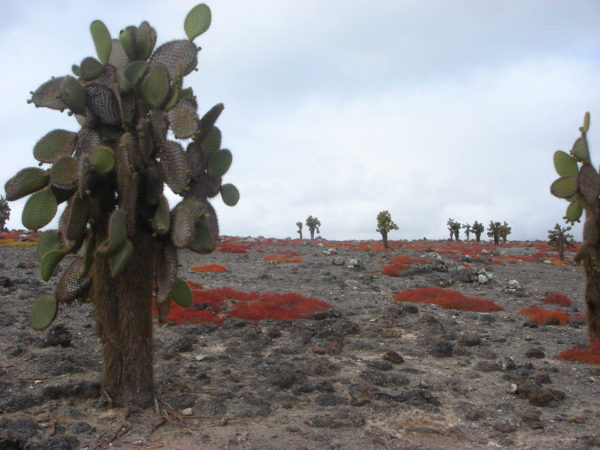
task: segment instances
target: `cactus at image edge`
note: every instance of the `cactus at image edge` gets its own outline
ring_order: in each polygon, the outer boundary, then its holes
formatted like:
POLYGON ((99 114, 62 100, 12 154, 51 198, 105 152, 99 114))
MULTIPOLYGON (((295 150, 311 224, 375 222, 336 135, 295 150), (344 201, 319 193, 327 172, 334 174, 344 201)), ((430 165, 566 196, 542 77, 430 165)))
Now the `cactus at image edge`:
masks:
POLYGON ((313 218, 312 215, 308 215, 310 216, 306 219, 306 225, 309 229, 311 237, 311 240, 314 240, 314 234, 315 230, 319 233, 320 233, 319 226, 321 226, 321 224, 318 218, 313 218))
POLYGON ((4 196, 0 196, 0 232, 4 231, 6 221, 10 218, 10 212, 11 210, 6 199, 5 200, 4 196))
POLYGON ((472 227, 472 232, 475 234, 476 238, 476 242, 480 242, 480 239, 482 234, 485 230, 485 228, 482 224, 475 221, 472 227))
POLYGON ((392 230, 399 230, 398 226, 392 221, 391 214, 387 210, 379 213, 377 217, 377 227, 376 232, 378 232, 382 235, 383 247, 387 249, 388 247, 388 241, 387 237, 388 233, 392 230))
POLYGON ((302 222, 297 222, 296 224, 298 227, 297 233, 299 234, 299 238, 302 239, 303 239, 302 232, 303 225, 302 222))
POLYGON ((575 141, 569 153, 559 150, 554 153, 554 165, 559 178, 551 184, 550 191, 552 195, 569 201, 565 217, 567 223, 573 224, 579 221, 585 210, 585 220, 583 228, 583 241, 573 260, 575 265, 582 263, 585 269, 586 277, 585 299, 586 303, 588 332, 590 342, 600 338, 600 266, 597 260, 600 250, 600 176, 591 161, 587 137, 590 125, 590 115, 587 111, 584 116, 583 126, 579 128, 580 136, 575 141))
POLYGON ((548 230, 549 235, 548 236, 548 244, 559 251, 559 257, 560 261, 564 261, 564 254, 565 246, 575 248, 574 236, 568 233, 572 228, 571 226, 566 227, 562 227, 557 223, 553 230, 548 230))
POLYGON ((33 305, 31 320, 33 328, 40 330, 51 324, 62 304, 94 302, 96 324, 102 348, 102 386, 114 404, 145 406, 152 402, 154 391, 153 371, 152 304, 156 301, 160 322, 165 321, 171 300, 186 308, 191 302, 191 291, 187 283, 178 277, 179 250, 187 248, 198 253, 209 253, 215 249, 219 232, 218 220, 210 199, 220 194, 226 205, 233 206, 239 201, 239 192, 235 186, 221 182, 232 162, 232 152, 221 148, 221 131, 214 125, 225 107, 219 103, 200 118, 196 98, 191 87, 184 88, 184 78, 196 69, 199 49, 192 41, 210 28, 211 16, 209 7, 203 4, 193 7, 185 19, 184 29, 188 39, 169 41, 156 48, 157 32, 146 22, 125 28, 116 39, 101 20, 92 21, 90 30, 97 57, 88 57, 72 67, 73 75, 54 77, 34 91, 28 103, 74 114, 81 127, 80 131, 53 130, 40 139, 32 151, 39 163, 51 165, 47 170, 35 167, 21 170, 5 186, 7 199, 11 201, 31 194, 24 207, 22 221, 26 227, 36 230, 45 226, 52 220, 60 203, 67 203, 56 230, 47 230, 41 235, 38 250, 42 278, 47 281, 66 254, 82 252, 64 271, 54 294, 41 296, 33 305), (184 199, 171 208, 163 193, 165 185, 184 199), (191 140, 185 149, 179 139, 191 140))

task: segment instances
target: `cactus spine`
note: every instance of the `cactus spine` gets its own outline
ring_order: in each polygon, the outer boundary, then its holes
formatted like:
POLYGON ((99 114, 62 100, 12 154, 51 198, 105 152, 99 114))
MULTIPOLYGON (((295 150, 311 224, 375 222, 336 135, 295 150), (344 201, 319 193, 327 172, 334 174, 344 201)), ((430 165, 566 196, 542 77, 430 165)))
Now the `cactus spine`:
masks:
POLYGON ((297 233, 299 234, 299 238, 302 239, 303 239, 302 232, 303 225, 302 222, 297 222, 296 224, 298 227, 297 233))
POLYGON ((4 197, 5 196, 0 196, 0 232, 4 231, 6 221, 10 218, 10 208, 7 201, 4 197))
POLYGON ((383 246, 386 250, 388 247, 388 243, 387 234, 392 230, 399 230, 398 226, 393 222, 391 218, 391 214, 387 210, 379 213, 377 217, 377 227, 376 231, 382 235, 383 246))
POLYGON ((196 68, 198 48, 192 41, 207 30, 211 21, 210 9, 202 3, 191 10, 185 20, 185 31, 189 39, 168 42, 155 49, 157 33, 147 22, 125 28, 117 39, 112 38, 106 26, 99 19, 89 26, 98 59, 87 57, 72 70, 76 76, 54 77, 35 91, 29 103, 59 110, 69 109, 82 127, 78 134, 62 130, 51 131, 36 144, 33 155, 42 163, 53 164, 49 170, 30 168, 22 170, 6 184, 7 199, 14 200, 33 193, 25 205, 22 221, 31 229, 41 228, 51 221, 60 202, 68 202, 57 230, 48 230, 41 236, 38 251, 42 276, 47 279, 64 256, 85 247, 85 256, 75 259, 61 279, 53 296, 42 296, 35 302, 32 312, 32 326, 40 331, 52 322, 61 303, 94 302, 97 330, 101 342, 103 363, 102 386, 115 405, 149 405, 153 397, 152 301, 154 296, 159 310, 159 321, 165 321, 171 299, 184 306, 190 306, 191 290, 178 276, 178 249, 187 248, 199 253, 214 251, 218 237, 218 220, 209 199, 220 194, 227 205, 234 206, 239 198, 239 191, 231 184, 222 185, 222 179, 232 162, 231 151, 220 149, 221 135, 215 124, 224 107, 219 103, 199 119, 196 99, 191 88, 183 89, 183 78, 196 68), (163 193, 165 183, 184 199, 171 209, 163 193), (169 129, 177 139, 192 139, 185 151, 179 142, 166 139, 169 129))
POLYGON ((575 243, 573 240, 574 236, 568 233, 572 228, 571 226, 561 228, 560 224, 556 223, 554 230, 548 230, 549 235, 548 236, 549 239, 548 244, 559 251, 559 257, 560 261, 564 261, 564 251, 565 247, 575 247, 575 243))
POLYGON ((306 219, 306 225, 309 229, 311 237, 311 240, 314 240, 314 234, 315 230, 319 233, 320 233, 319 226, 321 226, 321 224, 318 218, 313 218, 312 215, 308 215, 310 216, 306 219))
POLYGON ((587 314, 588 333, 590 342, 596 339, 600 339, 600 267, 597 262, 597 257, 600 252, 600 178, 591 161, 587 139, 587 134, 590 124, 590 113, 585 112, 583 126, 579 128, 581 135, 575 142, 570 152, 558 151, 554 153, 554 162, 555 168, 560 178, 553 182, 550 189, 552 195, 569 201, 565 219, 572 224, 577 223, 585 209, 585 218, 582 244, 574 259, 575 264, 583 263, 586 275, 586 284, 585 295, 587 314))

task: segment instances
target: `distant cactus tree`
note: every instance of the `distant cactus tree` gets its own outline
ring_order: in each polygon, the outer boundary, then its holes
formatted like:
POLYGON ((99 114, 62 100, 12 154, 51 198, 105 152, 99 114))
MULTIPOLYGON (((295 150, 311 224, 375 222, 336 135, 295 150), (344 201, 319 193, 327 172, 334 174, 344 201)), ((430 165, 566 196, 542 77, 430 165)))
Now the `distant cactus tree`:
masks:
POLYGON ((574 236, 568 233, 572 228, 571 226, 566 227, 562 227, 557 223, 553 230, 548 230, 549 235, 548 236, 549 239, 548 244, 559 251, 559 257, 560 261, 564 261, 564 253, 565 247, 575 247, 574 236))
POLYGON ((499 228, 499 236, 502 240, 503 244, 507 243, 507 236, 511 233, 511 229, 513 229, 507 225, 509 224, 505 221, 499 228))
POLYGON ((463 229, 465 230, 466 240, 469 241, 470 234, 472 231, 471 225, 469 224, 463 224, 463 229))
POLYGON ((476 242, 480 242, 481 234, 485 231, 485 227, 481 224, 476 221, 475 222, 472 227, 472 231, 475 235, 476 237, 476 242))
POLYGON ((590 342, 600 338, 600 266, 597 261, 600 250, 600 177, 591 161, 587 137, 590 124, 590 115, 587 111, 584 117, 583 126, 579 128, 582 137, 577 138, 569 153, 559 150, 554 153, 554 166, 560 178, 553 182, 549 191, 556 197, 568 200, 570 203, 566 211, 565 219, 572 224, 579 221, 584 210, 586 214, 583 230, 583 241, 573 260, 575 264, 583 263, 586 275, 585 299, 587 307, 587 314, 588 334, 590 342))
POLYGON ((296 224, 298 227, 297 233, 299 233, 300 239, 303 239, 302 232, 303 225, 302 222, 297 222, 296 224))
POLYGON ((4 231, 6 222, 10 217, 10 212, 11 210, 6 199, 5 200, 4 196, 0 196, 0 232, 4 231))
POLYGON ((320 228, 321 224, 318 218, 313 218, 311 214, 306 220, 306 225, 309 229, 311 237, 311 240, 314 240, 314 234, 315 230, 319 233, 320 233, 319 226, 320 228))
POLYGON ((385 249, 389 248, 387 234, 392 230, 399 230, 398 226, 393 222, 391 218, 391 214, 386 210, 379 213, 377 217, 377 232, 381 233, 382 236, 383 246, 385 249))
POLYGON ((200 3, 188 13, 183 26, 188 39, 167 42, 155 49, 157 33, 147 22, 125 28, 114 40, 103 22, 96 20, 89 26, 98 58, 88 57, 72 68, 75 76, 54 77, 39 87, 30 101, 36 106, 71 111, 81 126, 80 132, 53 130, 39 140, 33 150, 34 157, 42 164, 52 164, 48 170, 36 167, 24 168, 5 184, 7 199, 13 201, 31 194, 24 207, 22 221, 28 229, 37 230, 47 225, 56 214, 58 203, 67 202, 57 230, 48 230, 41 235, 37 248, 42 280, 48 281, 60 261, 68 254, 84 250, 65 270, 53 294, 43 295, 35 301, 31 315, 33 329, 42 330, 54 320, 60 307, 75 302, 93 302, 97 329, 102 347, 102 387, 115 405, 146 406, 152 402, 154 393, 153 370, 152 304, 154 296, 161 323, 167 317, 171 298, 184 308, 191 304, 192 294, 187 282, 177 277, 179 250, 187 248, 200 254, 215 250, 219 232, 217 216, 209 200, 220 193, 225 204, 233 206, 238 202, 239 192, 232 184, 222 184, 222 177, 231 166, 232 152, 221 148, 221 131, 214 125, 224 107, 219 103, 199 119, 193 89, 183 87, 184 77, 196 69, 198 48, 192 41, 209 28, 212 16, 209 7, 200 3), (171 209, 163 193, 164 183, 184 199, 171 209), (168 131, 177 139, 191 139, 186 151, 178 141, 167 139, 168 131))
POLYGON ((494 245, 499 245, 500 233, 501 233, 500 229, 501 225, 500 222, 496 222, 490 221, 487 234, 489 237, 493 238, 494 242, 494 245))
POLYGON ((457 222, 450 218, 447 223, 449 232, 450 232, 450 239, 452 242, 453 238, 454 237, 458 242, 459 240, 459 236, 460 232, 461 224, 457 222))

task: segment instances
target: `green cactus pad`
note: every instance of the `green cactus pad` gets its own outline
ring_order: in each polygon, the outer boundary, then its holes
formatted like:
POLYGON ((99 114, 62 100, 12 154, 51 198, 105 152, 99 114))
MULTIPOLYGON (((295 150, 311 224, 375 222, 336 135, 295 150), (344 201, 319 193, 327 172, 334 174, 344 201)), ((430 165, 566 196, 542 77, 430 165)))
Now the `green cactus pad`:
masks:
POLYGON ((590 156, 587 141, 585 138, 578 138, 575 142, 572 149, 570 153, 574 156, 580 160, 585 161, 590 161, 590 156))
MULTIPOLYGON (((169 95, 169 99, 165 105, 164 109, 169 110, 174 107, 177 102, 180 101, 180 94, 183 87, 183 63, 180 63, 177 70, 173 78, 169 95)), ((195 109, 197 109, 197 105, 194 100, 195 109)))
POLYGON ((114 167, 115 163, 115 158, 114 153, 112 149, 106 146, 99 146, 94 149, 92 154, 91 159, 92 166, 95 171, 100 174, 106 174, 110 172, 114 167))
POLYGON ((81 127, 85 127, 85 126, 87 122, 86 117, 81 115, 76 114, 75 117, 78 123, 81 127))
POLYGON ((84 255, 84 262, 83 266, 79 272, 78 271, 78 276, 81 277, 85 276, 88 274, 94 260, 94 256, 96 247, 96 233, 90 232, 87 237, 85 250, 84 255))
POLYGON ((211 12, 209 7, 205 4, 199 4, 192 9, 185 18, 184 25, 184 30, 189 40, 192 41, 197 37, 207 31, 211 23, 211 12))
POLYGON ((84 155, 90 154, 93 150, 95 148, 102 143, 102 136, 96 131, 89 128, 83 128, 78 134, 74 152, 76 157, 80 157, 84 155))
POLYGON ((185 198, 187 199, 181 201, 174 209, 185 208, 189 213, 193 221, 196 222, 204 213, 203 209, 201 204, 194 200, 189 199, 185 198))
POLYGON ((197 253, 204 254, 212 252, 216 246, 210 231, 206 225, 202 222, 196 222, 194 229, 194 234, 193 239, 188 248, 193 251, 197 253))
POLYGON ((119 39, 112 39, 112 48, 110 56, 108 63, 116 68, 121 72, 132 62, 127 56, 123 48, 119 39))
POLYGON ((192 216, 187 208, 180 206, 174 209, 171 213, 171 227, 170 232, 171 240, 177 248, 187 248, 190 244, 194 236, 194 222, 192 216))
POLYGON ((582 206, 576 201, 570 204, 567 209, 566 214, 566 220, 572 223, 574 223, 580 219, 582 214, 583 210, 582 206))
POLYGON ((584 163, 580 169, 578 179, 579 185, 579 189, 586 203, 591 205, 598 202, 598 197, 600 194, 600 180, 598 173, 592 165, 588 163, 584 163))
POLYGON ((22 215, 22 222, 25 227, 31 230, 37 230, 48 224, 55 216, 57 209, 57 201, 51 189, 48 187, 33 194, 27 201, 24 207, 22 215))
POLYGON ((152 229, 159 235, 164 235, 169 231, 170 225, 170 213, 168 201, 164 195, 160 194, 158 198, 158 204, 155 215, 151 222, 152 229))
POLYGON ((232 161, 232 155, 230 151, 226 149, 223 149, 212 155, 208 161, 207 167, 208 175, 212 178, 218 178, 223 176, 229 169, 231 165, 232 161))
POLYGON ((84 266, 84 257, 78 257, 70 264, 61 277, 57 285, 55 293, 55 298, 58 303, 69 303, 78 298, 83 297, 91 285, 92 280, 90 276, 80 276, 79 274, 82 270, 84 266))
POLYGON ((583 132, 586 133, 589 131, 590 121, 590 113, 588 112, 586 112, 584 116, 584 121, 582 129, 583 132))
POLYGON ((151 54, 154 47, 156 41, 156 37, 155 33, 152 28, 147 21, 143 21, 137 29, 135 51, 137 59, 145 61, 148 59, 151 54))
POLYGON ((110 266, 112 277, 114 278, 119 276, 125 267, 133 251, 133 245, 130 240, 127 240, 125 244, 121 250, 114 256, 110 260, 110 266))
POLYGON ((80 67, 74 64, 73 64, 71 69, 73 74, 78 77, 81 76, 80 67))
POLYGON ((65 78, 66 77, 53 77, 52 79, 42 85, 33 93, 32 100, 33 104, 37 107, 45 107, 61 111, 67 108, 67 106, 61 98, 61 85, 65 78))
POLYGON ((137 28, 133 26, 129 26, 121 32, 119 36, 119 40, 125 53, 130 60, 133 61, 137 60, 135 53, 136 38, 137 32, 137 28))
POLYGON ((178 278, 177 277, 173 286, 171 294, 171 298, 180 306, 184 308, 188 308, 192 304, 193 296, 191 289, 185 280, 178 278))
POLYGON ((550 189, 552 194, 557 197, 566 199, 573 196, 577 192, 578 184, 577 178, 572 176, 564 176, 553 182, 550 189))
POLYGON ((177 248, 169 243, 164 243, 158 258, 155 278, 156 280, 157 289, 155 298, 158 305, 168 301, 174 284, 176 279, 179 264, 178 259, 178 252, 177 248))
POLYGON ((172 141, 166 141, 162 146, 161 164, 165 177, 166 183, 172 191, 178 194, 187 186, 190 180, 191 170, 190 165, 185 152, 179 143, 172 141))
POLYGON ((6 194, 6 200, 10 201, 14 201, 45 188, 48 185, 49 177, 47 172, 39 168, 32 167, 23 169, 16 174, 15 176, 8 180, 4 187, 6 194))
POLYGON ((102 243, 96 250, 95 254, 97 258, 102 259, 112 258, 114 256, 122 250, 128 241, 127 238, 127 215, 125 211, 121 209, 122 210, 117 210, 112 213, 109 224, 109 235, 105 242, 102 243))
POLYGON ((176 139, 189 139, 196 133, 198 124, 198 118, 195 105, 185 100, 178 103, 168 111, 168 117, 171 129, 176 139))
POLYGON ((78 160, 71 156, 63 156, 55 162, 49 171, 51 181, 54 186, 63 189, 73 189, 78 185, 79 165, 78 160))
POLYGON ((218 127, 214 126, 212 128, 202 143, 202 149, 204 150, 205 156, 207 159, 214 154, 215 154, 221 149, 222 137, 221 133, 218 127))
POLYGON ((90 26, 90 30, 95 47, 98 58, 103 64, 107 64, 109 62, 109 58, 111 54, 112 44, 112 40, 109 32, 106 26, 103 22, 99 20, 94 20, 90 26))
POLYGON ((90 214, 90 201, 89 196, 86 195, 82 197, 78 192, 72 199, 70 203, 69 219, 67 223, 65 237, 71 241, 77 241, 82 237, 86 229, 90 214))
POLYGON ((146 61, 135 61, 128 65, 123 72, 126 79, 131 85, 136 85, 142 78, 147 69, 148 65, 146 61))
POLYGON ((40 266, 40 272, 42 280, 46 282, 49 280, 58 265, 62 260, 67 253, 64 251, 59 250, 55 250, 46 253, 42 259, 40 266))
POLYGON ((46 230, 40 237, 38 241, 37 248, 37 256, 38 262, 42 262, 44 256, 48 253, 52 251, 59 251, 62 246, 62 239, 58 231, 59 230, 46 230))
POLYGON ((576 162, 570 155, 563 151, 555 151, 554 158, 554 162, 555 168, 557 172, 560 176, 572 176, 576 177, 578 174, 578 167, 576 162))
POLYGON ((167 69, 164 65, 159 63, 152 66, 148 74, 144 79, 142 83, 142 92, 146 100, 151 107, 156 108, 160 107, 165 100, 169 92, 169 81, 167 69))
POLYGON ((71 76, 66 76, 61 86, 61 97, 64 102, 73 113, 82 115, 86 114, 85 108, 86 104, 86 89, 78 80, 71 76))
POLYGON ((58 307, 55 299, 47 294, 36 299, 31 312, 31 324, 33 329, 37 331, 41 331, 48 327, 53 322, 57 315, 58 307))
POLYGON ((196 141, 191 141, 188 145, 186 152, 190 165, 192 172, 192 177, 199 177, 205 175, 205 155, 200 144, 196 141))
POLYGON ((118 100, 113 89, 115 89, 102 84, 93 83, 86 86, 87 97, 86 106, 100 119, 102 123, 109 125, 119 125, 122 123, 122 119, 118 100))
POLYGON ((222 177, 216 178, 211 178, 205 175, 203 178, 204 189, 208 198, 213 198, 218 195, 221 191, 222 183, 222 177))
POLYGON ((104 65, 99 61, 92 57, 86 57, 81 63, 79 70, 81 78, 86 81, 91 81, 96 79, 101 76, 104 70, 104 65))
POLYGON ((573 258, 573 262, 576 264, 580 264, 581 262, 586 256, 588 252, 589 244, 586 242, 582 242, 581 246, 576 254, 573 258))
POLYGON ((234 206, 238 203, 240 196, 238 189, 232 184, 225 184, 221 186, 221 194, 223 202, 228 206, 234 206))
POLYGON ((176 40, 164 44, 157 48, 149 61, 149 65, 152 66, 161 63, 165 65, 168 71, 169 79, 173 79, 177 71, 179 62, 183 62, 183 76, 188 75, 198 64, 197 55, 198 50, 194 44, 187 40, 176 40))
POLYGON ((33 152, 34 157, 39 161, 43 163, 53 163, 63 156, 71 156, 76 148, 77 137, 78 137, 77 133, 72 132, 65 130, 57 129, 49 132, 38 141, 34 147, 33 152))
POLYGON ((201 118, 199 126, 200 132, 200 137, 201 143, 207 137, 210 132, 224 109, 224 106, 221 102, 213 107, 201 118))

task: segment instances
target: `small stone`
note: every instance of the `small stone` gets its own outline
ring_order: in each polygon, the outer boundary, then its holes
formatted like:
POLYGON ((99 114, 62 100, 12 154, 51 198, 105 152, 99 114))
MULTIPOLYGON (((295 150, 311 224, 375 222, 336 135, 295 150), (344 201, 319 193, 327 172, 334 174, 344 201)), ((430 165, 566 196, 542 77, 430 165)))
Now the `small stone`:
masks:
POLYGON ((526 356, 529 358, 533 358, 540 359, 545 358, 545 354, 542 348, 530 348, 530 349, 526 351, 526 356))
POLYGON ((521 287, 518 281, 516 280, 509 280, 507 284, 507 289, 512 289, 514 290, 521 289, 521 287))
POLYGON ((507 392, 510 394, 516 394, 518 392, 518 388, 517 384, 513 383, 511 383, 507 392))
POLYGON ((379 360, 370 360, 365 362, 368 366, 378 370, 385 371, 392 370, 393 366, 391 362, 386 360, 383 361, 379 360))
POLYGON ((515 432, 518 428, 519 422, 516 418, 512 417, 503 417, 493 422, 493 428, 501 432, 506 433, 510 433, 515 432))
POLYGON ((206 355, 199 354, 201 355, 198 355, 194 358, 198 361, 202 361, 202 360, 206 359, 206 355))
POLYGON ((341 257, 337 257, 332 260, 332 264, 336 266, 343 266, 345 263, 344 259, 341 257))
POLYGON ((387 361, 389 361, 394 364, 399 364, 404 362, 404 361, 403 357, 396 352, 394 351, 388 351, 383 355, 383 359, 387 361))
POLYGON ((482 284, 487 284, 488 282, 488 280, 486 276, 482 274, 479 274, 477 278, 479 283, 482 284))
POLYGON ((271 338, 278 338, 282 335, 280 331, 276 329, 271 329, 267 331, 267 335, 271 338))
POLYGON ((326 353, 325 349, 321 348, 323 347, 316 346, 312 348, 313 353, 322 355, 326 353))
POLYGON ((534 380, 537 384, 541 385, 546 384, 552 384, 552 381, 549 375, 545 373, 540 373, 536 375, 535 374, 534 380))
POLYGON ((441 358, 444 357, 449 357, 453 356, 453 346, 451 343, 444 340, 440 340, 432 345, 429 350, 429 352, 432 356, 441 358))
POLYGON ((479 335, 480 334, 466 332, 460 337, 459 342, 462 345, 467 347, 471 347, 476 346, 481 344, 481 339, 479 335))
POLYGON ((193 415, 193 413, 192 408, 187 408, 183 410, 182 413, 185 416, 189 416, 193 415))
POLYGON ((513 358, 511 357, 501 358, 500 364, 501 370, 504 372, 514 370, 516 370, 517 367, 515 362, 513 358))
POLYGON ((586 423, 586 420, 583 418, 578 416, 574 416, 569 418, 568 417, 567 421, 574 424, 582 424, 586 423))
POLYGON ((219 420, 219 426, 226 426, 228 423, 228 418, 226 417, 224 417, 219 420))
POLYGON ((402 310, 403 313, 412 314, 418 314, 419 310, 418 309, 415 305, 411 305, 410 304, 406 305, 403 305, 402 310))
POLYGON ((480 361, 475 365, 474 369, 478 371, 487 372, 499 371, 500 370, 500 366, 498 363, 490 361, 480 361))

